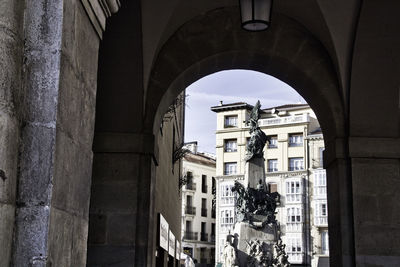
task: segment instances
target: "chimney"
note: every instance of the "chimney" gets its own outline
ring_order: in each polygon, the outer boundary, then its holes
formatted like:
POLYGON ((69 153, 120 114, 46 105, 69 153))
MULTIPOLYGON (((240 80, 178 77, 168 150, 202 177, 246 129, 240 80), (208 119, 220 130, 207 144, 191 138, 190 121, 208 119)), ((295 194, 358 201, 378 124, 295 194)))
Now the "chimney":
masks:
POLYGON ((222 106, 223 105, 223 101, 221 99, 219 106, 222 106))

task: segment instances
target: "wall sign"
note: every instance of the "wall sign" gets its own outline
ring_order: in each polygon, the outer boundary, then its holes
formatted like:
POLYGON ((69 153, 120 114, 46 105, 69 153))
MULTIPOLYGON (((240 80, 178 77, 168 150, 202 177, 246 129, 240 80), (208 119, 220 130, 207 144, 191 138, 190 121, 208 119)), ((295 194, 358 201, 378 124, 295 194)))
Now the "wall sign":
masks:
POLYGON ((180 255, 181 257, 181 246, 179 241, 176 241, 176 259, 180 260, 181 259, 180 255))
POLYGON ((174 234, 170 231, 169 232, 169 247, 168 251, 171 256, 174 257, 175 255, 175 238, 174 234))
POLYGON ((169 225, 167 221, 165 219, 160 212, 159 216, 160 220, 160 225, 159 232, 160 230, 159 242, 159 246, 168 251, 168 241, 169 225))

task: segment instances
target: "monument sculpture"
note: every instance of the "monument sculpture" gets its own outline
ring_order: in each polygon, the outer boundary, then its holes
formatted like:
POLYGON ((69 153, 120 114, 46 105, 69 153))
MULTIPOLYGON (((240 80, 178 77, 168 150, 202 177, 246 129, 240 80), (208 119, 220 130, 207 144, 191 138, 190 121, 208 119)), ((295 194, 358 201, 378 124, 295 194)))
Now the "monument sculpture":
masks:
POLYGON ((290 266, 285 250, 285 246, 280 237, 280 233, 279 224, 276 219, 275 212, 279 196, 277 192, 272 193, 268 192, 265 182, 265 167, 263 151, 265 145, 268 140, 264 132, 259 128, 258 123, 260 116, 260 103, 258 100, 251 112, 249 119, 244 122, 249 126, 251 136, 246 148, 246 154, 245 159, 246 163, 244 184, 237 181, 232 189, 236 196, 236 221, 233 232, 236 239, 234 243, 228 239, 224 249, 223 267, 233 266, 246 267, 286 267, 290 266), (232 261, 232 255, 234 255, 234 261, 232 261), (235 253, 231 253, 233 248, 235 253))

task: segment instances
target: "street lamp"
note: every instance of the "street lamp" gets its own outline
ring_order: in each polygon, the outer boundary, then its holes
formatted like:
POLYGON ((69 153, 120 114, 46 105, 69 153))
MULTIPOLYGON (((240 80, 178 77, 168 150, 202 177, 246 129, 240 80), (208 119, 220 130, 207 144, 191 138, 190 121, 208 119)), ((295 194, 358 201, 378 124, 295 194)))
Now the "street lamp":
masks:
POLYGON ((265 30, 269 27, 271 18, 272 4, 273 0, 239 0, 241 16, 241 22, 243 29, 250 31, 261 31, 265 30))

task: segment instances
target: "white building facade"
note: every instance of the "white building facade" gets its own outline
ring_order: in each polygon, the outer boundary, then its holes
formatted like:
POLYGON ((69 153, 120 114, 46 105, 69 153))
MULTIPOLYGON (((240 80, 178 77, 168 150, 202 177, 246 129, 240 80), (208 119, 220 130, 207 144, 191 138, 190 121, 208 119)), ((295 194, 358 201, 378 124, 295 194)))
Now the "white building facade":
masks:
MULTIPOLYGON (((303 266, 319 266, 320 258, 328 259, 329 251, 328 245, 326 186, 326 175, 322 165, 323 138, 321 133, 310 135, 320 128, 315 114, 307 104, 293 104, 263 110, 258 124, 270 139, 264 150, 266 181, 270 192, 278 192, 282 197, 277 209, 277 218, 281 225, 282 239, 286 246, 286 251, 292 264, 303 266), (313 163, 318 161, 318 166, 313 163)), ((249 116, 252 106, 245 103, 233 103, 210 108, 217 114, 216 151, 217 160, 216 165, 217 180, 216 257, 217 262, 221 261, 223 245, 235 222, 235 209, 234 196, 230 190, 236 180, 240 180, 244 178, 246 145, 250 137, 249 130, 244 122, 249 116)))
POLYGON ((197 142, 191 142, 186 147, 190 149, 192 153, 187 153, 182 160, 182 164, 183 177, 185 177, 186 183, 182 188, 182 249, 184 253, 190 256, 198 264, 195 266, 215 266, 215 211, 212 204, 215 193, 216 180, 215 179, 215 159, 202 153, 197 153, 197 142))

